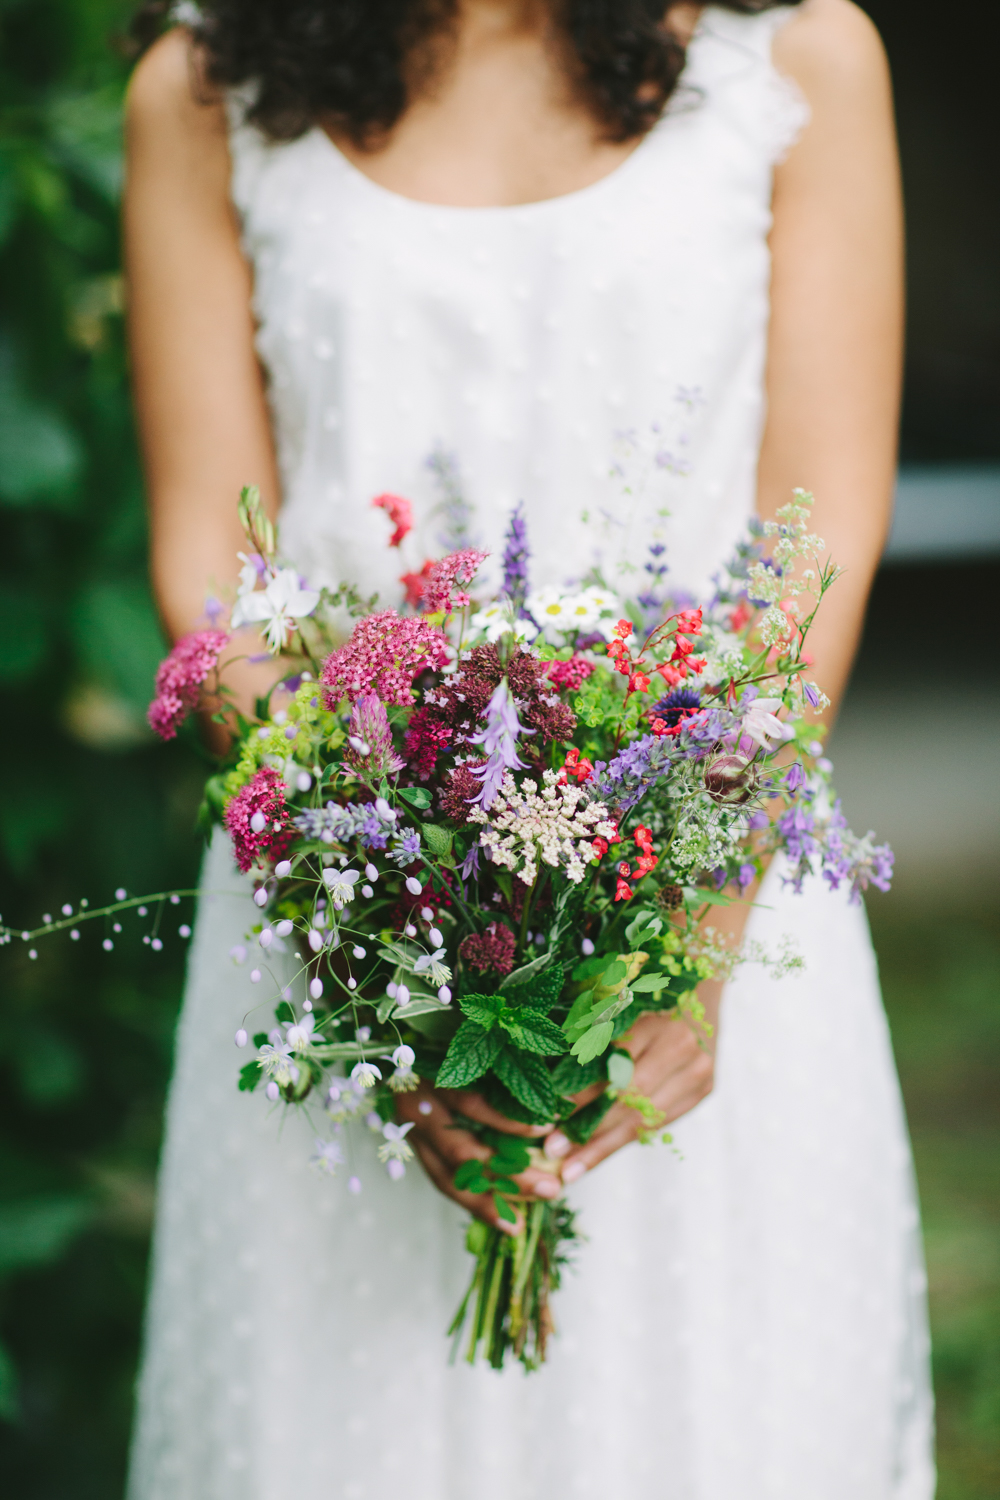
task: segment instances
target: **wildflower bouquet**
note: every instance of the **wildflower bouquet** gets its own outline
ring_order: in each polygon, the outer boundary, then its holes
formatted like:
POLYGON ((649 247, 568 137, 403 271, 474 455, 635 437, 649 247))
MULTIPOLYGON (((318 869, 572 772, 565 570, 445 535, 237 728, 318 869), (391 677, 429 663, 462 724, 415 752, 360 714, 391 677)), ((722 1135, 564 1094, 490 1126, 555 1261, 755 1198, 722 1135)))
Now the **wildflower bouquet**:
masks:
MULTIPOLYGON (((446 1090, 476 1089, 503 1116, 587 1140, 616 1099, 639 1113, 643 1141, 662 1133, 664 1119, 633 1089, 628 1030, 644 1012, 679 1012, 703 1028, 697 985, 738 962, 705 925, 713 907, 739 898, 778 852, 796 889, 813 870, 858 895, 869 883, 887 889, 892 853, 845 828, 811 711, 826 701, 806 675, 805 640, 819 603, 837 575, 808 529, 810 497, 802 493, 741 545, 707 601, 621 600, 596 573, 571 589, 529 589, 527 535, 520 510, 511 517, 497 598, 472 597, 483 554, 465 547, 406 575, 407 609, 377 609, 349 587, 314 591, 281 560, 255 490, 240 499, 249 545, 230 621, 181 640, 160 670, 149 722, 166 739, 198 705, 236 726, 232 754, 207 785, 204 818, 227 829, 237 865, 254 879, 256 980, 276 953, 291 950, 298 981, 274 977, 274 1024, 261 1023, 238 1085, 278 1106, 312 1111, 317 1123, 315 1167, 333 1173, 346 1161, 355 1117, 378 1135, 378 1157, 394 1180, 414 1156, 395 1099, 424 1080, 446 1090), (217 664, 250 623, 264 632, 277 678, 249 719, 229 705, 217 664)), ((543 1360, 552 1322, 548 1304, 577 1231, 567 1204, 530 1199, 516 1179, 541 1156, 523 1140, 462 1119, 492 1153, 455 1173, 456 1188, 489 1198, 511 1234, 474 1221, 466 1236, 475 1271, 450 1332, 499 1368, 510 1353, 532 1369, 543 1360)), ((397 547, 411 526, 407 501, 380 495, 397 547)), ((249 1024, 241 1019, 235 1041, 247 1048, 249 1024)))

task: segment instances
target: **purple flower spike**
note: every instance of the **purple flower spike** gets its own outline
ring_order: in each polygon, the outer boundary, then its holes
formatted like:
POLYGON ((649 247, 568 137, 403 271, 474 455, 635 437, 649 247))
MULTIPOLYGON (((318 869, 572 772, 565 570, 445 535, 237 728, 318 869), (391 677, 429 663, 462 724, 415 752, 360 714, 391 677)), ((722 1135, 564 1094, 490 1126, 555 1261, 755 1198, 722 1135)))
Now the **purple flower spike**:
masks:
POLYGON ((352 747, 347 757, 353 766, 373 777, 393 776, 402 769, 405 763, 395 752, 385 706, 374 693, 363 693, 357 699, 352 711, 349 729, 349 742, 352 747), (356 742, 361 748, 354 748, 356 742))
POLYGON ((512 511, 506 535, 503 559, 503 592, 512 602, 520 616, 528 590, 528 564, 529 554, 526 523, 523 514, 523 505, 520 501, 512 511))
POLYGON ((482 789, 478 795, 470 800, 488 810, 495 799, 507 770, 526 768, 517 753, 517 739, 522 734, 532 734, 536 731, 525 729, 519 721, 515 704, 506 677, 493 692, 486 710, 487 722, 485 730, 470 738, 470 743, 483 745, 488 757, 484 765, 470 768, 471 774, 482 782, 482 789))

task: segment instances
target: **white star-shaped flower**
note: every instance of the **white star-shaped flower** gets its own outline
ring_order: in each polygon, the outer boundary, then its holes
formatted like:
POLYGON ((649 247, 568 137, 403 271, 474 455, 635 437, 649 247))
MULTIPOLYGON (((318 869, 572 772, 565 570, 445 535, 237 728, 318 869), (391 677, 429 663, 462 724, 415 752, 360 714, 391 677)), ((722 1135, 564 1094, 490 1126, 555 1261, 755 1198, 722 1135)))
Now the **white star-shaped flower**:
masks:
POLYGON ((311 614, 319 602, 319 592, 301 588, 297 571, 293 568, 284 568, 275 575, 263 590, 241 593, 231 615, 231 628, 236 629, 245 624, 254 623, 262 625, 271 652, 276 653, 284 648, 297 620, 311 614))

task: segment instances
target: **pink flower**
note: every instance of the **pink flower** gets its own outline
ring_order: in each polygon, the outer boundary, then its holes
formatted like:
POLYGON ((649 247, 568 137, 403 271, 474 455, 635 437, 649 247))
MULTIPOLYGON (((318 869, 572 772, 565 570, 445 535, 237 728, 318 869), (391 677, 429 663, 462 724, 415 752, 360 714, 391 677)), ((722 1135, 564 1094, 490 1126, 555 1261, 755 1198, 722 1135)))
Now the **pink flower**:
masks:
POLYGON ((405 762, 395 751, 385 707, 374 693, 363 693, 357 698, 350 718, 348 760, 355 768, 375 777, 394 775, 404 768, 405 762))
POLYGON ((264 856, 273 860, 281 860, 296 832, 288 820, 284 796, 284 784, 278 773, 270 767, 262 767, 229 803, 225 812, 225 823, 232 839, 235 859, 240 870, 245 873, 264 856))
POLYGON ((362 694, 373 693, 385 704, 407 706, 415 701, 410 687, 416 676, 427 669, 440 669, 448 660, 445 635, 419 618, 402 618, 391 608, 366 617, 358 622, 348 642, 329 656, 324 665, 322 679, 327 688, 326 705, 331 709, 345 695, 354 703, 362 694))
POLYGON ((155 682, 156 695, 150 705, 147 716, 150 726, 164 740, 172 739, 188 713, 197 706, 202 685, 217 664, 219 655, 230 639, 227 633, 215 630, 193 632, 179 640, 157 671, 155 682))
POLYGON ((456 585, 470 583, 488 554, 472 548, 467 548, 448 555, 430 567, 420 606, 423 613, 450 613, 453 609, 467 606, 471 601, 469 595, 460 589, 456 590, 456 585))
MULTIPOLYGON (((439 754, 450 741, 453 733, 452 727, 438 719, 426 708, 420 708, 411 716, 404 743, 404 750, 411 769, 422 779, 426 779, 434 772, 439 754)), ((478 791, 478 782, 474 787, 478 791)))
POLYGON ((552 661, 546 664, 545 669, 548 678, 558 690, 578 691, 582 684, 595 670, 594 664, 575 654, 569 661, 552 661))
POLYGON ((410 500, 390 493, 385 493, 372 500, 372 507, 385 509, 389 519, 395 528, 389 542, 390 547, 398 548, 405 537, 413 527, 412 507, 410 500))

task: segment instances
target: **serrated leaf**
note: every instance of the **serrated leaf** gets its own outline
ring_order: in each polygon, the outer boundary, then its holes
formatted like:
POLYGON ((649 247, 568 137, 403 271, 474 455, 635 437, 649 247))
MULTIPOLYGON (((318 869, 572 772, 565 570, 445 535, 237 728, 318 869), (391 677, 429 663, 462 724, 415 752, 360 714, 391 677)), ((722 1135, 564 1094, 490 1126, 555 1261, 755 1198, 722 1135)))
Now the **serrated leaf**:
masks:
POLYGON ((535 976, 550 966, 553 960, 552 952, 546 952, 510 973, 500 981, 499 989, 503 991, 524 985, 535 976))
POLYGON ((612 1052, 608 1060, 607 1069, 609 1082, 615 1089, 624 1090, 630 1086, 634 1072, 634 1061, 627 1053, 617 1050, 612 1052))
POLYGON ((552 1071, 551 1075, 554 1089, 561 1097, 572 1097, 595 1083, 604 1081, 605 1071, 604 1063, 598 1058, 585 1065, 581 1065, 576 1058, 571 1055, 562 1058, 552 1071))
POLYGON ((492 1029, 504 1004, 498 996, 475 994, 470 994, 460 998, 458 1003, 462 1011, 466 1016, 482 1025, 487 1031, 492 1029))
POLYGON ((436 858, 445 858, 450 854, 452 847, 452 836, 449 831, 437 825, 425 823, 421 829, 422 838, 432 853, 436 858))
POLYGON ((564 1032, 542 1012, 524 1007, 500 1015, 500 1024, 520 1047, 541 1056, 556 1056, 566 1051, 568 1046, 564 1032))
POLYGON ((502 1040, 499 1031, 488 1032, 474 1021, 466 1020, 461 1025, 450 1045, 444 1061, 437 1073, 436 1087, 462 1089, 480 1078, 490 1069, 502 1047, 502 1040))
POLYGON ((582 1144, 589 1140, 615 1101, 606 1091, 568 1118, 562 1121, 560 1128, 575 1144, 582 1144))
MULTIPOLYGON (((540 1059, 529 1054, 517 1054, 511 1047, 501 1047, 492 1063, 493 1070, 515 1099, 535 1116, 539 1123, 553 1120, 556 1113, 556 1100, 549 1072, 540 1059)), ((497 1037, 498 1033, 491 1033, 490 1037, 497 1037)))
POLYGON ((611 1042, 614 1030, 613 1022, 605 1021, 591 1027, 573 1044, 572 1051, 581 1064, 586 1063, 602 1054, 611 1042))
POLYGON ((526 982, 505 989, 501 986, 505 1000, 512 1006, 526 1005, 536 1010, 547 1012, 558 1000, 562 991, 564 980, 564 969, 561 963, 553 962, 550 966, 526 982))
POLYGON ((418 810, 424 810, 430 807, 432 800, 431 793, 424 787, 402 787, 397 789, 397 795, 418 810))

